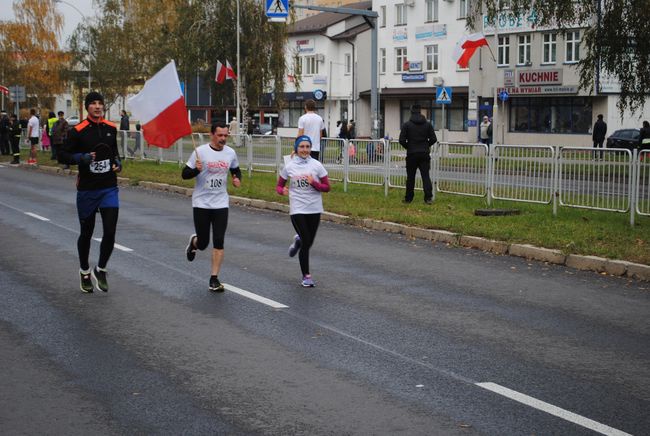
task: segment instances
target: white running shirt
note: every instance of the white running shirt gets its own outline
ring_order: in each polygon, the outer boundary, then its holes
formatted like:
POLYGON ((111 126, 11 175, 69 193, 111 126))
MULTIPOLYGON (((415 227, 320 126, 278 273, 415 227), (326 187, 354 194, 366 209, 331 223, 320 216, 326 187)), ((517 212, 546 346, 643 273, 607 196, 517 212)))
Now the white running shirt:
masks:
POLYGON ((192 198, 192 206, 197 208, 212 209, 229 208, 229 198, 227 190, 227 183, 229 170, 239 167, 237 156, 234 150, 230 147, 226 145, 221 151, 214 150, 209 143, 199 146, 191 155, 186 164, 189 168, 196 169, 196 152, 199 156, 204 169, 197 176, 192 198))
POLYGON ((310 157, 305 159, 296 156, 280 171, 280 176, 285 179, 290 180, 289 191, 290 215, 301 214, 323 213, 322 194, 307 182, 307 176, 310 175, 319 183, 323 177, 327 176, 327 172, 321 162, 310 157))
POLYGON ((31 127, 30 138, 38 138, 40 137, 39 126, 39 119, 35 116, 31 116, 31 117, 28 122, 28 133, 29 131, 30 126, 31 127))
POLYGON ((320 144, 321 132, 325 127, 323 119, 317 114, 309 111, 300 117, 298 123, 298 128, 304 130, 304 135, 309 136, 312 142, 311 150, 314 151, 320 152, 321 149, 320 144))

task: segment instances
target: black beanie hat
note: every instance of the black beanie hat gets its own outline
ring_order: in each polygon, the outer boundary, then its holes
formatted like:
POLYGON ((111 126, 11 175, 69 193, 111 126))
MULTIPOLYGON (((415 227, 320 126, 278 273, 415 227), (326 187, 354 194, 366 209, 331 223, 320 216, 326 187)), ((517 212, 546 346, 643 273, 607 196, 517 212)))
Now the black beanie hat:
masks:
POLYGON ((104 103, 104 98, 100 93, 95 91, 91 91, 86 95, 85 100, 85 106, 86 110, 88 109, 89 105, 93 102, 98 100, 102 102, 103 105, 104 103))

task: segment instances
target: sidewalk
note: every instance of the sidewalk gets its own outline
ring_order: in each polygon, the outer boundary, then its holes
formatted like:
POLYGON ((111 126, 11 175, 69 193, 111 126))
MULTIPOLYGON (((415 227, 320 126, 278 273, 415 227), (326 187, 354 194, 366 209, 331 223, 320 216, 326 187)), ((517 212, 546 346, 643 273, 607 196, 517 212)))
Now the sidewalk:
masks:
MULTIPOLYGON (((578 270, 593 271, 600 274, 624 277, 637 280, 650 281, 650 266, 626 261, 607 259, 602 257, 572 254, 566 255, 559 250, 543 248, 525 244, 514 244, 472 236, 463 235, 442 230, 435 230, 413 227, 391 222, 368 219, 353 218, 328 212, 324 212, 321 216, 324 221, 356 226, 378 231, 400 234, 408 237, 415 238, 485 251, 500 255, 509 255, 552 264, 561 265, 578 270)), ((234 196, 230 196, 232 204, 263 209, 285 212, 289 211, 288 205, 280 203, 234 196)), ((187 196, 191 196, 194 189, 161 183, 142 181, 136 185, 146 189, 171 192, 187 196)), ((20 164, 21 168, 54 174, 71 175, 77 174, 74 170, 63 170, 58 167, 36 167, 20 164)), ((130 179, 118 177, 118 183, 123 186, 134 186, 130 179)))

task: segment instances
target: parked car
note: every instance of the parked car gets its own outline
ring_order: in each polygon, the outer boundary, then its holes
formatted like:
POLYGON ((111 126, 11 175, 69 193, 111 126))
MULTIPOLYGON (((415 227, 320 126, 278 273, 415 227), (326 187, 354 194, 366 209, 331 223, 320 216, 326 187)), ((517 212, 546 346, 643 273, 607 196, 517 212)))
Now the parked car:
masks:
POLYGON ((273 135, 273 128, 271 124, 267 123, 261 123, 263 124, 255 125, 253 130, 253 134, 262 135, 273 135))
POLYGON ((68 125, 71 127, 76 125, 79 124, 80 120, 78 116, 72 116, 68 118, 67 119, 68 125))
POLYGON ((623 129, 617 130, 611 135, 607 138, 606 145, 607 148, 624 148, 630 150, 637 148, 639 144, 640 130, 636 128, 630 129, 623 129))

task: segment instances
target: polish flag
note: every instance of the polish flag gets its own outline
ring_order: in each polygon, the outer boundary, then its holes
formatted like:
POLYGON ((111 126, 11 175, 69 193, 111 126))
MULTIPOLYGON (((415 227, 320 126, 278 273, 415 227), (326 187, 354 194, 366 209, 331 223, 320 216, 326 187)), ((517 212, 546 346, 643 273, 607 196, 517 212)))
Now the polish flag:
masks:
POLYGON ((7 95, 9 95, 10 91, 8 87, 0 85, 0 93, 7 95))
POLYGON ((485 37, 482 33, 476 33, 468 36, 464 35, 456 45, 453 56, 457 64, 462 68, 467 68, 470 60, 477 48, 489 45, 485 37))
POLYGON ((136 95, 128 99, 128 105, 133 117, 141 122, 144 138, 149 144, 164 148, 169 148, 180 138, 192 133, 191 126, 189 122, 184 98, 181 89, 175 64, 173 60, 146 82, 143 89, 136 95))
POLYGON ((230 79, 233 80, 237 80, 237 77, 233 69, 228 60, 226 60, 226 80, 230 79))
POLYGON ((220 61, 217 61, 215 81, 219 84, 223 84, 227 80, 236 80, 237 78, 233 68, 227 59, 225 67, 220 61))

